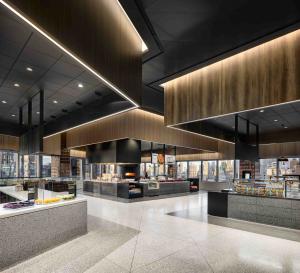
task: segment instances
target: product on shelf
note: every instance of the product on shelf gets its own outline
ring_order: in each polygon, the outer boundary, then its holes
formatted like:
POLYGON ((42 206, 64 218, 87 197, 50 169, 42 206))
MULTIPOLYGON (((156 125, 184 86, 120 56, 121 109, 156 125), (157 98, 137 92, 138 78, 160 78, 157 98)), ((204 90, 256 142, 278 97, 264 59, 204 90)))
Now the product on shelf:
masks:
POLYGON ((14 209, 23 208, 27 207, 32 206, 35 204, 33 203, 35 202, 27 200, 29 201, 27 201, 13 202, 5 204, 3 207, 3 208, 10 209, 14 209))
POLYGON ((75 195, 73 194, 65 194, 67 195, 63 195, 57 196, 63 200, 71 200, 75 198, 75 195))
POLYGON ((58 202, 62 199, 58 197, 52 197, 54 198, 49 198, 43 199, 45 200, 39 199, 35 200, 35 204, 39 205, 48 204, 49 204, 58 202))

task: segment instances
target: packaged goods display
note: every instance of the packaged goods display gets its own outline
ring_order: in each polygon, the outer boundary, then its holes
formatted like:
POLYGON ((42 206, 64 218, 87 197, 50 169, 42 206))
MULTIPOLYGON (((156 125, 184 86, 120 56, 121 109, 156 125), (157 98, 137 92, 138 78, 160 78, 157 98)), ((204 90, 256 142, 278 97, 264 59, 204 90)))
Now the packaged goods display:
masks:
POLYGON ((35 202, 27 200, 29 201, 27 201, 13 202, 5 204, 3 207, 3 208, 10 209, 16 209, 29 207, 34 205, 34 203, 35 202))
POLYGON ((285 186, 284 181, 277 181, 279 182, 271 181, 244 181, 236 180, 234 183, 234 187, 236 192, 240 194, 247 195, 262 196, 283 198, 285 195, 285 186))

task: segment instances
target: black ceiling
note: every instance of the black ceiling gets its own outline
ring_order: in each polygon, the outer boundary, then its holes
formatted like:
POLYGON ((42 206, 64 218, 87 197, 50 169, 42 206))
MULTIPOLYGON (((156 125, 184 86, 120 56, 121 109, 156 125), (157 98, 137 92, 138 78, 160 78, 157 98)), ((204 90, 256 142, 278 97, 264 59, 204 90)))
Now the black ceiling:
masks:
MULTIPOLYGON (((33 119, 33 126, 39 123, 39 90, 43 89, 45 96, 45 116, 46 128, 45 132, 52 133, 58 130, 62 130, 100 117, 105 114, 109 114, 132 107, 133 106, 107 87, 97 78, 64 52, 11 13, 2 6, 0 8, 0 114, 1 132, 5 133, 5 127, 10 128, 10 125, 15 124, 16 128, 19 121, 19 108, 22 107, 24 124, 27 125, 27 104, 29 99, 32 99, 33 119), (27 68, 33 69, 28 72, 27 68)), ((21 133, 16 129, 15 134, 21 133)), ((11 129, 9 133, 14 133, 11 129)))
POLYGON ((269 39, 299 26, 300 18, 300 1, 295 0, 277 1, 247 0, 164 0, 120 0, 122 4, 137 28, 149 48, 149 52, 144 55, 143 73, 144 93, 153 93, 158 100, 158 96, 153 90, 162 90, 158 85, 190 70, 203 66, 209 62, 227 56, 246 46, 252 47, 254 43, 269 39))
MULTIPOLYGON (((262 143, 265 143, 270 141, 277 142, 277 136, 284 134, 285 141, 294 141, 295 133, 296 132, 300 131, 300 102, 293 102, 291 103, 268 107, 266 108, 239 113, 238 116, 242 117, 245 120, 249 120, 253 125, 258 125, 260 136, 262 143), (265 136, 269 136, 272 135, 272 138, 266 140, 265 136)), ((177 127, 194 132, 229 141, 234 142, 235 128, 235 114, 230 114, 230 115, 199 121, 191 122, 177 126, 177 127)), ((240 122, 240 133, 246 134, 246 123, 240 122)), ((255 130, 253 130, 253 135, 255 134, 255 130)), ((299 137, 298 132, 296 137, 299 137)))

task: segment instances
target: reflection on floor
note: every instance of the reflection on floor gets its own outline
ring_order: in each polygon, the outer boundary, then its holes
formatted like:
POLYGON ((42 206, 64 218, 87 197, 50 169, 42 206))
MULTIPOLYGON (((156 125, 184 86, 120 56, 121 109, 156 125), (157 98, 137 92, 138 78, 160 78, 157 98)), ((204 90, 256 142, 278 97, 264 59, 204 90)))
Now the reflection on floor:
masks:
POLYGON ((207 196, 204 192, 197 195, 193 195, 134 203, 123 203, 91 197, 87 197, 88 201, 88 212, 92 219, 90 233, 69 243, 51 250, 6 271, 7 272, 92 272, 115 273, 122 272, 149 273, 172 272, 189 273, 198 272, 223 273, 228 272, 247 273, 300 272, 300 242, 293 241, 222 226, 205 222, 205 216, 207 196), (168 213, 190 210, 194 215, 197 210, 202 212, 202 220, 170 216, 168 213))
POLYGON ((192 209, 168 213, 168 215, 199 221, 204 222, 215 225, 236 229, 255 233, 285 239, 300 242, 300 230, 288 229, 289 228, 271 226, 262 224, 233 219, 218 217, 207 215, 207 213, 196 208, 197 209, 192 209))

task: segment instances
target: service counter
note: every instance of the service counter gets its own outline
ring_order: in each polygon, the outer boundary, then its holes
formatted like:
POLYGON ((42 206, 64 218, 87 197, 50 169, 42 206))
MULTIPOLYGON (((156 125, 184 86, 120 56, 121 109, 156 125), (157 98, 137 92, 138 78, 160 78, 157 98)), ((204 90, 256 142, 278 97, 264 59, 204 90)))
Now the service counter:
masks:
POLYGON ((84 187, 83 185, 84 192, 96 193, 98 194, 111 196, 129 199, 134 198, 146 196, 152 196, 173 194, 190 192, 190 181, 174 181, 156 182, 152 181, 144 182, 138 183, 140 182, 111 182, 95 180, 91 181, 88 181, 84 181, 84 187), (152 186, 155 183, 159 185, 156 187, 152 186))
POLYGON ((254 222, 271 225, 296 229, 300 229, 300 199, 295 199, 280 197, 271 197, 265 196, 247 195, 235 193, 213 192, 208 192, 208 214, 216 216, 226 217, 254 222))
MULTIPOLYGON (((87 202, 85 198, 81 197, 77 197, 71 200, 58 202, 50 204, 36 205, 15 209, 9 209, 2 207, 6 204, 0 204, 0 256, 0 271, 5 268, 42 252, 48 249, 70 240, 78 236, 86 234, 87 230, 87 202)), ((0 187, 1 192, 12 196, 16 199, 22 201, 27 199, 26 192, 15 192, 12 187, 0 187)), ((46 191, 47 199, 56 194, 46 191)))

